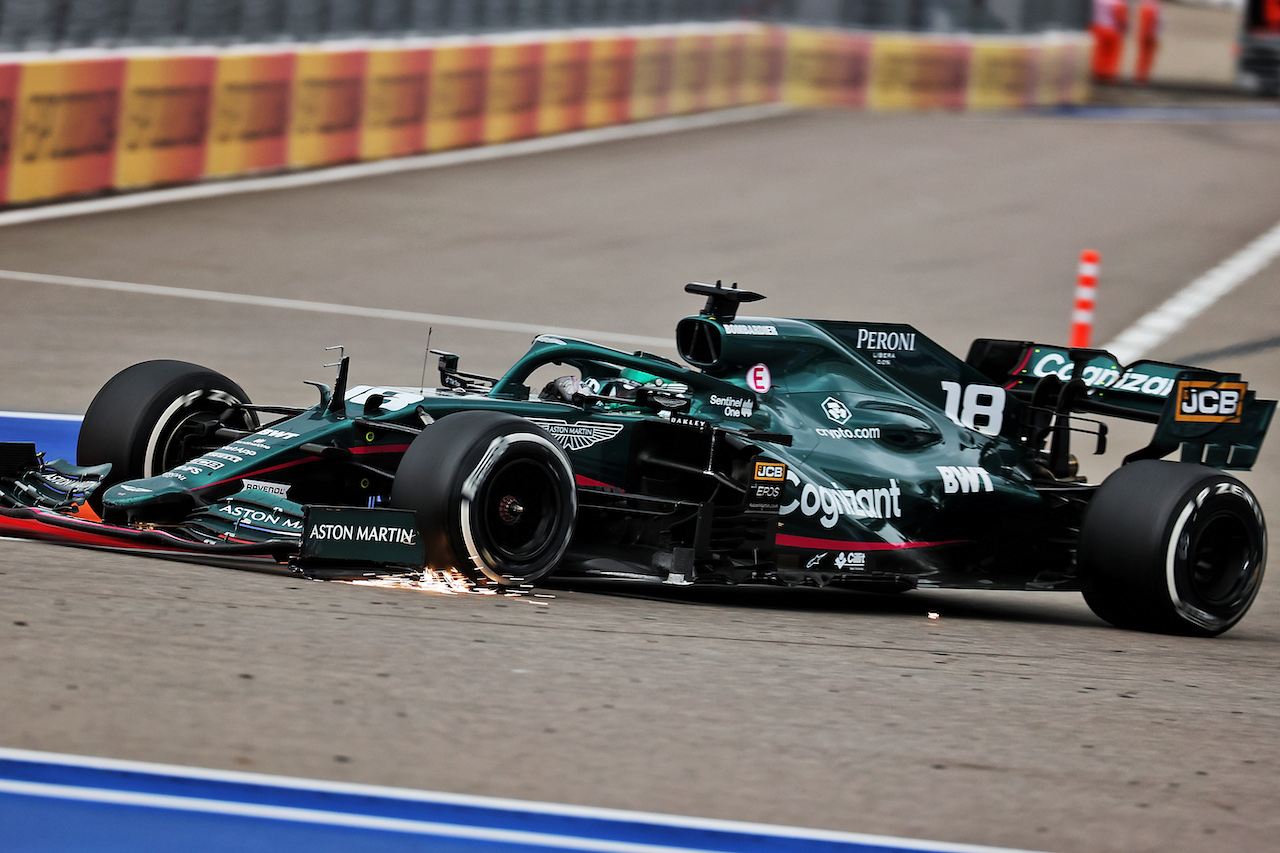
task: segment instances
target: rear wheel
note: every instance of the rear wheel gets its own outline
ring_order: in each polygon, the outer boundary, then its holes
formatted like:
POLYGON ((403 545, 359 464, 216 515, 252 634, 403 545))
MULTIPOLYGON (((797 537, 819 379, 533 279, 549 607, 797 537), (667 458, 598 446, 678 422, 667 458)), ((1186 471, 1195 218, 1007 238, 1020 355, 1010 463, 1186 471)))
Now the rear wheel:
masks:
MULTIPOLYGON (((233 406, 250 402, 248 396, 237 384, 221 374, 198 365, 178 361, 160 360, 139 363, 123 370, 106 383, 91 402, 82 424, 76 453, 79 465, 112 464, 108 483, 156 476, 226 442, 211 434, 224 423, 219 419, 233 406)), ((239 429, 256 430, 259 422, 253 411, 235 411, 224 424, 239 429)))
POLYGON ((1081 530, 1078 555, 1081 573, 1092 585, 1084 599, 1098 616, 1116 626, 1157 632, 1212 636, 1224 632, 1243 618, 1258 592, 1266 562, 1266 530, 1262 511, 1252 492, 1238 480, 1211 467, 1145 459, 1119 469, 1102 484, 1087 509, 1081 530))
POLYGON ((508 586, 531 583, 554 570, 571 540, 577 507, 575 480, 566 452, 544 431, 520 417, 498 412, 471 411, 450 415, 429 426, 414 440, 400 462, 392 488, 391 505, 415 511, 429 566, 455 568, 472 578, 508 586))

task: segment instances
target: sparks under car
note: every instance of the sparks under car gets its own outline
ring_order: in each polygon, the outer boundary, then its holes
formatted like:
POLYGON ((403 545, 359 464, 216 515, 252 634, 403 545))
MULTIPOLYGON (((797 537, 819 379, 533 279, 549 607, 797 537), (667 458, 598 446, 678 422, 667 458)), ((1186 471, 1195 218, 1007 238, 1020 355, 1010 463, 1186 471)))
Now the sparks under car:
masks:
POLYGON ((1257 594, 1266 560, 1265 522, 1256 497, 1227 471, 1253 466, 1277 402, 1257 399, 1238 375, 1146 360, 1123 366, 1104 351, 979 338, 962 360, 907 325, 736 316, 741 304, 763 298, 748 291, 693 283, 685 289, 707 299, 702 312, 679 321, 675 339, 683 364, 645 352, 628 353, 577 340, 542 335, 501 378, 460 372, 457 356, 441 352, 439 389, 348 385, 350 359, 342 356, 333 387, 314 382, 320 399, 308 409, 252 404, 238 384, 211 370, 178 361, 147 361, 120 372, 96 395, 83 420, 76 464, 44 460, 31 443, 0 444, 0 533, 71 544, 130 549, 212 562, 273 561, 313 578, 403 574, 451 566, 481 583, 526 586, 555 573, 681 584, 803 584, 889 591, 919 588, 1079 590, 1097 615, 1118 627, 1215 636, 1240 621, 1257 594), (1071 439, 1102 451, 1107 431, 1097 414, 1149 422, 1154 436, 1099 485, 1079 477, 1071 439))

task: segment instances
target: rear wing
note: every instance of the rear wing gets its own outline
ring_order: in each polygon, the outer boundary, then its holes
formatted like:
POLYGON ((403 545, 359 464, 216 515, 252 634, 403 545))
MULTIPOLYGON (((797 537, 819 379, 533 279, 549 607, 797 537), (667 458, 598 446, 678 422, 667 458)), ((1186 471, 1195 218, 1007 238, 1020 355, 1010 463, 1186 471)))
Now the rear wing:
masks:
POLYGON ((994 382, 1001 384, 1012 396, 1036 407, 1052 406, 1056 414, 1093 413, 1156 424, 1151 444, 1127 456, 1124 462, 1163 457, 1179 449, 1183 462, 1196 462, 1222 469, 1247 470, 1254 464, 1277 405, 1275 400, 1258 399, 1239 374, 1143 359, 1124 367, 1106 350, 1056 347, 1022 341, 979 339, 973 342, 966 361, 994 382))

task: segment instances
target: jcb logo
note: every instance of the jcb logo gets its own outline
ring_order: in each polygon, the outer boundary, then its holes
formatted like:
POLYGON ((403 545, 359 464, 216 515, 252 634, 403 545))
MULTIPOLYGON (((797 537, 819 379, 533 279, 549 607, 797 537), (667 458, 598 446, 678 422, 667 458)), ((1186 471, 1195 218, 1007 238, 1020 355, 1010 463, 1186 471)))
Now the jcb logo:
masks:
POLYGON ((757 462, 755 466, 755 472, 754 479, 758 481, 783 481, 786 476, 786 465, 781 463, 773 462, 757 462))
POLYGON ((1187 381, 1177 382, 1175 421, 1184 422, 1223 423, 1239 423, 1248 384, 1240 382, 1187 381))

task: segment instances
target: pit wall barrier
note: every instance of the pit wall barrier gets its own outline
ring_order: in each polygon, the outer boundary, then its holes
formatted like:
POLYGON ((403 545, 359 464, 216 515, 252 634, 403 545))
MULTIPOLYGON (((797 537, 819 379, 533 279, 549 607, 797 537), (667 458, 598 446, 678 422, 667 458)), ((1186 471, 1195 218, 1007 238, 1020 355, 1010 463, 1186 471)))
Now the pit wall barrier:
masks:
POLYGON ((883 110, 996 110, 1083 103, 1088 94, 1089 41, 1082 33, 1000 37, 940 36, 784 27, 746 22, 492 36, 199 48, 0 54, 0 205, 24 204, 88 194, 425 153, 725 108, 780 102, 802 107, 850 107, 883 110))

